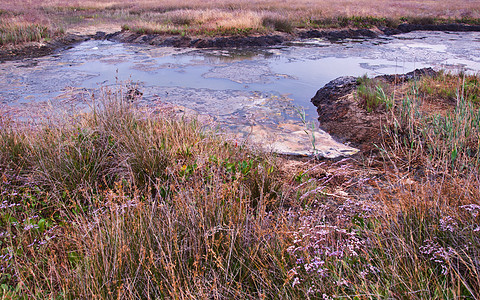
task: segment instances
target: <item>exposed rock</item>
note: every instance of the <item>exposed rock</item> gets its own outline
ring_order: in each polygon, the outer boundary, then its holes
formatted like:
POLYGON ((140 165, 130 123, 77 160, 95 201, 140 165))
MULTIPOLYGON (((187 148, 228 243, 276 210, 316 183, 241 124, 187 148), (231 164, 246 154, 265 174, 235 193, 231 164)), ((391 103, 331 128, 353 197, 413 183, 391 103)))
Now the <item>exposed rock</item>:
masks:
POLYGON ((393 35, 404 33, 405 32, 403 32, 397 28, 387 27, 378 27, 378 28, 383 34, 388 36, 393 35))
POLYGON ((317 106, 318 118, 321 128, 342 142, 349 142, 364 152, 374 149, 373 143, 378 143, 380 140, 380 123, 383 118, 381 114, 369 113, 354 99, 353 92, 356 87, 356 78, 352 77, 345 77, 342 80, 336 79, 337 83, 331 82, 327 84, 324 88, 320 89, 312 100, 313 104, 317 106), (334 91, 335 86, 340 87, 338 92, 334 91), (338 82, 345 82, 345 85, 337 85, 338 82))
POLYGON ((424 76, 434 76, 438 73, 436 71, 429 67, 430 68, 417 69, 411 72, 409 72, 405 74, 401 74, 385 75, 378 76, 375 78, 381 78, 391 83, 399 83, 411 80, 414 80, 424 76))
POLYGON ((350 93, 355 89, 357 82, 357 78, 352 76, 344 76, 335 79, 331 81, 319 90, 317 92, 315 96, 311 100, 314 105, 318 106, 331 100, 332 99, 338 99, 350 93))
MULTIPOLYGON (((342 142, 350 142, 354 146, 365 152, 375 149, 375 144, 381 143, 381 124, 386 121, 385 113, 377 112, 369 112, 364 108, 360 104, 354 97, 353 93, 356 88, 356 77, 341 77, 331 81, 321 88, 311 100, 316 107, 319 117, 320 127, 342 142)), ((391 83, 398 83, 402 82, 423 76, 432 76, 436 74, 434 70, 430 68, 416 70, 405 74, 389 75, 384 75, 376 77, 391 83)))
POLYGON ((96 40, 100 40, 105 38, 107 34, 105 33, 107 32, 101 31, 97 31, 95 35, 94 34, 92 38, 96 40))

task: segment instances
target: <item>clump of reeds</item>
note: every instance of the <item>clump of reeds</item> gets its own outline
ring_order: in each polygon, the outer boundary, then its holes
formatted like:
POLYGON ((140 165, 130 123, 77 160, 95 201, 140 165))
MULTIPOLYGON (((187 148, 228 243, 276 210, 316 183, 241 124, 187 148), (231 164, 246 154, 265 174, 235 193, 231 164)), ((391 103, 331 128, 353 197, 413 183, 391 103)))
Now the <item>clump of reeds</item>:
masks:
POLYGON ((461 171, 478 168, 479 159, 480 127, 480 113, 476 100, 478 96, 478 77, 474 76, 465 77, 461 74, 457 76, 441 74, 434 79, 426 77, 414 84, 412 92, 403 98, 395 110, 395 116, 392 121, 391 130, 387 134, 392 146, 396 150, 391 153, 402 151, 405 157, 409 157, 409 163, 417 159, 427 159, 438 168, 461 171), (436 107, 438 111, 428 109, 429 105, 436 107), (458 85, 452 85, 452 80, 456 81, 458 85), (456 98, 452 99, 454 93, 456 98))
POLYGON ((365 75, 358 78, 357 83, 356 96, 361 106, 365 108, 369 112, 380 110, 390 110, 393 105, 393 99, 388 95, 387 84, 380 79, 373 78, 369 78, 365 75))
POLYGON ((9 19, 0 21, 0 45, 11 44, 18 44, 26 42, 40 41, 44 39, 49 38, 53 35, 51 30, 46 26, 35 23, 28 22, 24 21, 20 21, 15 19, 9 19))

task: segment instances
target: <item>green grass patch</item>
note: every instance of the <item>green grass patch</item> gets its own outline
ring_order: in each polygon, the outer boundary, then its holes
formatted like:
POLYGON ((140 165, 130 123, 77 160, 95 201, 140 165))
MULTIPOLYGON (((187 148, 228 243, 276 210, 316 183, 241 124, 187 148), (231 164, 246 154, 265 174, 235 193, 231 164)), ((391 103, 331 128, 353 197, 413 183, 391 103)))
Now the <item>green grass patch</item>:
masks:
POLYGON ((386 94, 387 88, 387 84, 379 79, 371 79, 365 75, 358 78, 357 83, 356 97, 362 107, 363 107, 369 112, 375 111, 380 109, 387 110, 391 109, 393 105, 393 100, 386 94))

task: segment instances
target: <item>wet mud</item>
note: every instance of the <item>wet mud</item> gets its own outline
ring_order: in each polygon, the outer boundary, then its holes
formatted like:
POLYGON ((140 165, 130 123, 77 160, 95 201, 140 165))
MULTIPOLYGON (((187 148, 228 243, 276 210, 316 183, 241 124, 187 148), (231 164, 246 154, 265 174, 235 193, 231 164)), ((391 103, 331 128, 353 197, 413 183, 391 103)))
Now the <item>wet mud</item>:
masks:
MULTIPOLYGON (((360 76, 367 74, 371 76, 399 73, 407 73, 415 69, 431 66, 442 68, 475 72, 480 71, 480 59, 477 54, 480 44, 480 35, 472 32, 460 33, 415 32, 388 37, 357 39, 334 42, 324 38, 314 38, 289 42, 280 46, 208 49, 161 47, 108 41, 103 34, 47 56, 0 63, 0 107, 2 113, 23 119, 40 119, 53 113, 79 114, 91 109, 91 102, 107 89, 113 90, 120 87, 135 105, 153 110, 166 106, 180 114, 194 115, 210 126, 220 128, 240 141, 247 140, 269 151, 294 155, 316 155, 326 157, 338 157, 356 153, 355 144, 342 144, 318 127, 316 122, 319 115, 328 112, 333 120, 341 115, 341 109, 319 111, 309 102, 319 89, 333 79, 343 75, 360 76)), ((333 122, 331 132, 335 134, 335 127, 333 122)))

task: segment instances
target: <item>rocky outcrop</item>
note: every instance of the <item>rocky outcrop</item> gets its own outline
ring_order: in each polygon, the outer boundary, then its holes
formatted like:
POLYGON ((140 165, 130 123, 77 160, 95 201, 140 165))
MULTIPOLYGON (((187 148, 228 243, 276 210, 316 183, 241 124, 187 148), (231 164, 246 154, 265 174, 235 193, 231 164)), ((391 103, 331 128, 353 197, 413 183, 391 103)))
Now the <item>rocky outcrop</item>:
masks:
POLYGON ((363 152, 374 149, 373 143, 378 143, 380 140, 380 128, 379 124, 382 119, 381 115, 373 113, 369 113, 362 107, 360 107, 360 103, 354 99, 353 92, 356 88, 356 77, 340 77, 326 84, 324 87, 317 91, 316 95, 311 99, 312 103, 316 106, 319 117, 320 127, 329 133, 335 138, 342 142, 347 142, 358 148, 363 152))
POLYGON ((417 69, 411 72, 409 72, 405 74, 400 74, 384 75, 378 76, 375 78, 380 78, 390 83, 399 83, 407 81, 414 80, 420 78, 424 76, 434 76, 438 73, 436 71, 429 67, 430 68, 417 69))
POLYGON ((355 88, 357 84, 357 78, 352 76, 344 76, 333 80, 328 83, 323 87, 319 90, 318 90, 316 94, 311 100, 314 105, 318 107, 324 103, 327 103, 335 99, 338 99, 352 92, 355 88))
MULTIPOLYGON (((368 112, 354 97, 354 92, 357 86, 357 78, 349 76, 347 77, 340 77, 328 83, 323 87, 317 91, 316 95, 310 100, 317 108, 318 115, 321 128, 340 141, 350 143, 364 152, 370 151, 376 148, 374 144, 380 144, 381 140, 381 124, 387 121, 384 113, 376 111, 372 112, 368 112)), ((378 76, 377 78, 392 83, 399 83, 424 76, 432 76, 437 73, 431 68, 426 68, 416 70, 405 74, 387 75, 378 76)))

